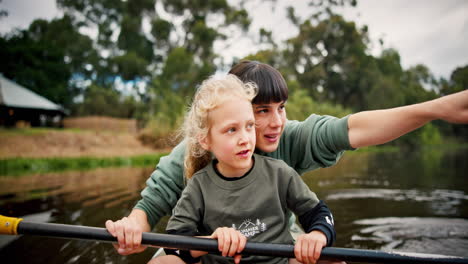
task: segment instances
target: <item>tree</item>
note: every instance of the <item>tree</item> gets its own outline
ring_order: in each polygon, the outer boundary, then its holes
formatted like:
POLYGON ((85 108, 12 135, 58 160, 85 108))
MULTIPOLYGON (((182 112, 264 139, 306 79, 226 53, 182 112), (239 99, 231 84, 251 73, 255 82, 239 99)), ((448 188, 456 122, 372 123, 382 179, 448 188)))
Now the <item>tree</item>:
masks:
POLYGON ((122 96, 118 91, 111 89, 98 86, 95 84, 91 84, 85 91, 83 95, 83 101, 75 104, 73 111, 73 115, 84 116, 94 115, 127 118, 132 118, 140 114, 142 106, 141 102, 137 102, 133 96, 122 96))
POLYGON ((445 81, 441 88, 441 94, 445 95, 457 92, 468 89, 468 65, 467 65, 456 68, 453 72, 450 77, 450 82, 445 81))
POLYGON ((64 54, 62 50, 56 48, 48 43, 34 40, 27 32, 22 32, 9 38, 0 38, 0 55, 2 58, 2 62, 0 66, 0 71, 7 77, 56 103, 67 105, 71 100, 68 96, 68 81, 71 77, 71 73, 67 67, 63 63, 64 54))
POLYGON ((92 47, 92 42, 90 38, 79 33, 74 26, 74 21, 67 16, 49 22, 41 19, 33 21, 27 30, 13 32, 8 35, 0 37, 0 55, 2 59, 0 70, 7 77, 57 103, 61 104, 67 108, 71 106, 73 98, 79 91, 79 84, 75 80, 90 78, 93 72, 90 66, 94 63, 96 55, 92 47))
POLYGON ((113 88, 117 80, 123 80, 125 84, 130 84, 135 87, 144 83, 145 90, 138 90, 139 100, 149 107, 144 120, 149 121, 153 118, 158 120, 159 126, 175 129, 185 109, 187 102, 192 96, 198 83, 216 71, 214 62, 218 56, 213 49, 215 42, 227 39, 230 31, 239 29, 247 31, 250 21, 247 11, 242 8, 232 6, 225 0, 214 0, 189 2, 181 0, 130 0, 126 1, 114 0, 57 0, 58 7, 77 21, 77 28, 94 28, 97 32, 97 36, 93 43, 94 48, 99 51, 99 59, 93 66, 97 73, 91 77, 91 82, 100 87, 113 88))
POLYGON ((213 45, 215 41, 227 38, 221 31, 237 26, 246 31, 250 23, 247 11, 230 6, 226 0, 220 0, 198 1, 189 3, 181 0, 165 0, 161 1, 149 0, 130 0, 126 1, 114 0, 57 0, 58 6, 67 14, 81 22, 80 26, 93 27, 97 29, 97 40, 95 44, 98 50, 105 51, 108 55, 103 64, 108 66, 100 72, 97 81, 101 85, 108 81, 114 81, 117 76, 127 81, 143 81, 147 83, 152 79, 161 78, 170 54, 176 49, 184 49, 193 60, 194 77, 205 78, 207 69, 214 70, 213 61, 216 56, 213 52, 213 45))
POLYGON ((358 30, 353 22, 347 22, 341 16, 333 15, 330 18, 319 22, 315 25, 309 20, 306 21, 299 25, 299 32, 297 36, 288 40, 286 49, 284 52, 284 58, 292 68, 294 76, 310 95, 319 100, 341 104, 348 107, 361 108, 364 104, 364 99, 360 91, 363 87, 360 83, 363 71, 369 66, 372 60, 365 53, 367 46, 367 33, 365 28, 358 30))

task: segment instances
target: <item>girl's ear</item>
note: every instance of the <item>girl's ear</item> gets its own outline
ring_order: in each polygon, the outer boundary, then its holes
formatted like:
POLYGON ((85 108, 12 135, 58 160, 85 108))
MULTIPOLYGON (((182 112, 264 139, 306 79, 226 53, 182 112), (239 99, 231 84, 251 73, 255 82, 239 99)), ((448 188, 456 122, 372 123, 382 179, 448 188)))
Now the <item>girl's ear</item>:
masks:
POLYGON ((210 146, 208 138, 208 136, 202 136, 204 137, 200 137, 199 136, 198 141, 202 148, 206 150, 206 151, 210 151, 210 146))

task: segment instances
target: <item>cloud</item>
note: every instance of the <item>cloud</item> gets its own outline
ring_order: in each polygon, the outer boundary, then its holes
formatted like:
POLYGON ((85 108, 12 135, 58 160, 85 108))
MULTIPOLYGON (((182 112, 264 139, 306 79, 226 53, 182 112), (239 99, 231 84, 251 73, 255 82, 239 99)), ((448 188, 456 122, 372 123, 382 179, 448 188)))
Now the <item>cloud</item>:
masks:
POLYGON ((41 18, 48 20, 61 15, 61 13, 57 8, 55 0, 2 0, 0 3, 0 9, 8 11, 8 17, 3 17, 0 21, 0 33, 5 33, 10 32, 13 28, 26 29, 33 20, 41 18))
POLYGON ((368 24, 370 35, 373 42, 382 37, 385 43, 383 47, 393 47, 400 53, 403 67, 407 68, 419 64, 425 64, 438 77, 448 78, 450 74, 456 67, 468 64, 468 33, 468 2, 461 0, 433 1, 415 0, 411 1, 395 0, 382 0, 378 1, 366 0, 359 0, 357 10, 345 10, 345 17, 355 20, 359 25, 368 24))

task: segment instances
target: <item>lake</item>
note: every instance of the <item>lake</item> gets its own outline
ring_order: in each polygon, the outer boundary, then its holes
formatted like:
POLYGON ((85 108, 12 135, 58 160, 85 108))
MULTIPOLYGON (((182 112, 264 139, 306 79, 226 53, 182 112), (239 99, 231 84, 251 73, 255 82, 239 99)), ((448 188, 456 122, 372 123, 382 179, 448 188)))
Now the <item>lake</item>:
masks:
MULTIPOLYGON (((416 151, 347 153, 336 166, 311 172, 303 176, 304 181, 329 205, 334 215, 337 237, 336 247, 342 247, 454 255, 468 257, 468 148, 453 150, 432 148, 416 151)), ((52 173, 14 177, 0 177, 0 214, 24 218, 29 221, 46 222, 103 227, 106 219, 118 219, 129 213, 153 168, 106 168, 87 171, 52 173)), ((118 255, 110 244, 78 240, 71 240, 26 236, 0 236, 0 258, 3 263, 146 263, 157 249, 149 248, 143 253, 126 257, 118 255)), ((163 220, 155 229, 163 233, 165 222, 163 220)))

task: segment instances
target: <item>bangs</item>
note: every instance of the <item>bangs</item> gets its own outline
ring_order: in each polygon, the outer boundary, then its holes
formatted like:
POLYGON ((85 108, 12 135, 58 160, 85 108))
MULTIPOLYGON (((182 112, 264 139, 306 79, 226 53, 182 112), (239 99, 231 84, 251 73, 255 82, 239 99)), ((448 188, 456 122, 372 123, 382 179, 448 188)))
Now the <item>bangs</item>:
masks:
POLYGON ((258 88, 258 92, 256 97, 252 101, 253 104, 266 104, 274 102, 285 102, 288 98, 288 89, 285 81, 281 74, 275 69, 269 65, 253 61, 242 61, 231 69, 230 73, 237 75, 243 82, 253 82, 257 84, 258 88))
POLYGON ((275 69, 275 72, 269 71, 260 70, 255 72, 255 77, 250 81, 256 82, 259 88, 257 96, 252 100, 252 104, 266 104, 274 102, 276 103, 279 102, 287 101, 288 97, 288 89, 284 79, 275 69))

